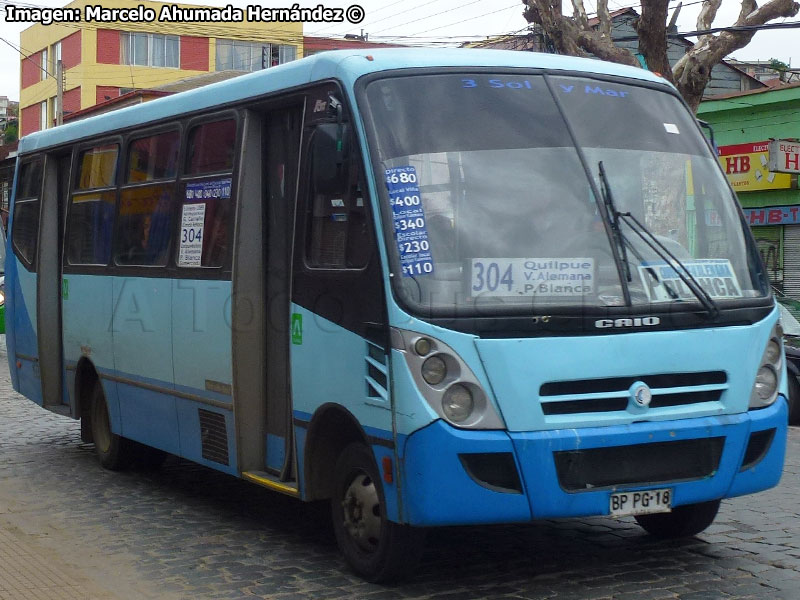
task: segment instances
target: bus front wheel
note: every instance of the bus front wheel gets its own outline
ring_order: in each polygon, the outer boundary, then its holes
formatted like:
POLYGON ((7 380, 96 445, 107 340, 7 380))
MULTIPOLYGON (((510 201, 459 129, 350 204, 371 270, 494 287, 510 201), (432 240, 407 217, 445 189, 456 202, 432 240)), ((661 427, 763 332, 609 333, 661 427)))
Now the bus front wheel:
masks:
POLYGON ((661 538, 677 538, 693 536, 703 531, 712 524, 717 514, 720 504, 720 499, 706 502, 691 504, 677 507, 668 513, 661 513, 638 515, 634 518, 642 528, 652 535, 661 538))
POLYGON ((111 470, 121 470, 129 465, 132 448, 132 442, 127 439, 113 433, 111 429, 108 407, 101 383, 97 381, 93 389, 91 405, 91 428, 96 452, 102 467, 111 470))
POLYGON ((353 443, 346 447, 337 460, 334 472, 334 488, 331 504, 333 524, 338 544, 351 568, 360 576, 371 582, 383 582, 400 579, 412 570, 420 557, 424 542, 424 530, 395 523, 386 519, 386 507, 383 489, 377 467, 370 449, 361 443, 353 443))

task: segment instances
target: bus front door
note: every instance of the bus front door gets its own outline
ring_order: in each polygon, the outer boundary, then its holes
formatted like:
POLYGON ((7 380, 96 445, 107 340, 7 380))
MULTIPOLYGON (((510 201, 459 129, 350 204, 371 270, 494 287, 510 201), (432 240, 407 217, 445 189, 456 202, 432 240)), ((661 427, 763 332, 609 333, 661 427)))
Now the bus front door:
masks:
POLYGON ((245 110, 243 143, 238 181, 239 204, 233 273, 233 300, 231 308, 234 394, 239 466, 245 476, 283 491, 295 491, 296 472, 292 428, 292 397, 289 375, 291 253, 297 171, 303 109, 298 106, 273 110, 245 110))
POLYGON ((40 242, 38 246, 37 307, 39 366, 41 379, 43 406, 57 412, 69 413, 68 398, 65 386, 62 339, 62 315, 61 311, 62 291, 62 279, 61 274, 64 220, 64 209, 68 195, 69 176, 71 163, 71 154, 52 155, 45 156, 39 236, 40 242))

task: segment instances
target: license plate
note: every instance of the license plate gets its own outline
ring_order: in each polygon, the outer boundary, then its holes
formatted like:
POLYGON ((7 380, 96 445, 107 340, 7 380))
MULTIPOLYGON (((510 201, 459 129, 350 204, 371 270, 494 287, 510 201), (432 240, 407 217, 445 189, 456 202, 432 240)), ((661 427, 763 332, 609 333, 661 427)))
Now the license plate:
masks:
POLYGON ((653 490, 611 493, 609 507, 609 515, 616 516, 638 515, 652 513, 667 512, 671 511, 672 489, 659 489, 653 490))

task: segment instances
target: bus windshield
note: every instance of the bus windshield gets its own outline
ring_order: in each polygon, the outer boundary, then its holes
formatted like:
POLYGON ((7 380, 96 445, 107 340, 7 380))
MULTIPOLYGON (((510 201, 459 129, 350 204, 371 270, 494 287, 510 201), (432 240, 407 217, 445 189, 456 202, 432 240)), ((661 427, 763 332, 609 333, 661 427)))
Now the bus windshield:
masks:
POLYGON ((632 305, 660 310, 696 309, 698 299, 675 267, 665 260, 664 247, 681 262, 711 299, 722 308, 741 298, 765 297, 769 293, 753 246, 744 229, 732 192, 692 117, 676 97, 657 89, 589 78, 484 72, 393 77, 369 82, 363 100, 374 152, 386 184, 380 187, 389 232, 396 294, 415 312, 437 316, 536 314, 626 305, 626 291, 632 305), (617 212, 632 214, 658 241, 649 243, 622 223, 616 240, 602 213, 603 195, 599 172, 602 161, 617 212))

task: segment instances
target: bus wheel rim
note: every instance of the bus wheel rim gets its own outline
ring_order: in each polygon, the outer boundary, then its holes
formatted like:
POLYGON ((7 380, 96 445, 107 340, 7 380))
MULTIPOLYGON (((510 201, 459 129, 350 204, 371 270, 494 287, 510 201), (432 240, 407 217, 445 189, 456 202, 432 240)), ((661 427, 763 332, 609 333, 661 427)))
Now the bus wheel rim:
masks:
POLYGON ((376 487, 370 476, 365 473, 361 472, 355 476, 346 490, 342 504, 345 530, 358 547, 363 551, 371 553, 377 551, 379 544, 382 521, 381 515, 380 500, 376 487))

